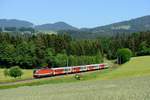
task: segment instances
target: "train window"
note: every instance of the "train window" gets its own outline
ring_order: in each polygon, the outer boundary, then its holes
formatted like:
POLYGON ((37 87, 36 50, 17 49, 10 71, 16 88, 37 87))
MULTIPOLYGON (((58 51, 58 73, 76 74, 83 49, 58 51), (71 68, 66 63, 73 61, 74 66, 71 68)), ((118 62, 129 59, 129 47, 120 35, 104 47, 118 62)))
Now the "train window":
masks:
POLYGON ((69 68, 65 68, 64 71, 70 71, 70 69, 69 68))
POLYGON ((86 67, 80 67, 80 69, 86 69, 86 67))

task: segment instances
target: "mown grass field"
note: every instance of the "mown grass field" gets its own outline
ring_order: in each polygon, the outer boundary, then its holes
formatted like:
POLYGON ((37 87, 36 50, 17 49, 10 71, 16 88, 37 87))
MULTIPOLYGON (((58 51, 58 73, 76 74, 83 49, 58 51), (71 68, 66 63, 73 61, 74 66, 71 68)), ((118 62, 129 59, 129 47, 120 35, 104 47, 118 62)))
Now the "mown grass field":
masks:
POLYGON ((2 90, 0 90, 0 100, 149 100, 150 98, 150 84, 149 86, 150 81, 150 77, 148 76, 141 76, 139 77, 118 79, 112 80, 101 80, 85 81, 68 83, 56 84, 51 84, 36 86, 28 87, 28 86, 10 89, 2 90))

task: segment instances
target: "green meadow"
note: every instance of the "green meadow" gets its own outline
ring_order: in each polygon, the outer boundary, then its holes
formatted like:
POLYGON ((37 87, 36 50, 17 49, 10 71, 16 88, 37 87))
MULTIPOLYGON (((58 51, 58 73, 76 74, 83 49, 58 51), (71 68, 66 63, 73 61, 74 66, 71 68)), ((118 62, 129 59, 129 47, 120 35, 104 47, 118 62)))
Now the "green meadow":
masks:
MULTIPOLYGON (((150 98, 150 84, 149 86, 150 80, 150 56, 144 56, 140 57, 134 57, 128 62, 120 66, 111 67, 108 69, 97 71, 84 73, 80 73, 81 77, 81 80, 77 80, 75 79, 73 74, 69 75, 60 76, 47 78, 33 80, 25 82, 19 82, 12 84, 0 85, 0 94, 1 100, 7 100, 11 98, 11 100, 46 100, 44 99, 53 100, 61 100, 59 99, 66 100, 118 100, 149 100, 150 98)), ((23 70, 26 72, 24 75, 22 78, 23 79, 31 78, 31 74, 30 70, 26 71, 27 70, 23 70), (25 74, 30 73, 30 75, 26 75, 25 74)), ((1 82, 5 79, 3 75, 1 69, 1 82)), ((7 78, 7 81, 12 79, 7 78)))
MULTIPOLYGON (((106 80, 121 79, 131 77, 138 77, 150 75, 150 56, 143 56, 139 57, 134 57, 128 62, 120 66, 110 66, 110 68, 103 70, 99 70, 91 72, 81 73, 80 72, 81 80, 77 80, 75 79, 73 74, 61 76, 57 76, 53 77, 39 79, 29 80, 31 81, 18 82, 14 84, 4 84, 0 85, 0 89, 15 88, 15 87, 26 86, 30 86, 46 84, 54 84, 75 82, 86 81, 102 80, 106 80)), ((32 77, 32 70, 23 70, 24 72, 24 76, 23 74, 22 78, 12 79, 14 78, 5 77, 3 74, 3 69, 1 69, 0 74, 1 74, 0 77, 1 83, 4 82, 9 82, 21 80, 27 79, 31 79, 32 77)))

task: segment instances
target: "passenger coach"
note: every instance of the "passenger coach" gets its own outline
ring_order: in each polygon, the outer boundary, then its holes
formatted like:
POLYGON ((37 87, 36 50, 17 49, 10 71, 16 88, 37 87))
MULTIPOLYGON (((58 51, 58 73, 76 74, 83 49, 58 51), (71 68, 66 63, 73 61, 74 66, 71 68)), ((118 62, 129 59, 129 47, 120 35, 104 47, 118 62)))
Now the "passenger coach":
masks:
POLYGON ((76 73, 90 71, 96 70, 100 70, 106 68, 108 68, 109 67, 107 63, 102 63, 104 64, 94 64, 88 65, 76 66, 66 67, 52 68, 47 68, 49 67, 34 70, 33 75, 34 78, 37 78, 49 76, 61 75, 66 74, 76 73))

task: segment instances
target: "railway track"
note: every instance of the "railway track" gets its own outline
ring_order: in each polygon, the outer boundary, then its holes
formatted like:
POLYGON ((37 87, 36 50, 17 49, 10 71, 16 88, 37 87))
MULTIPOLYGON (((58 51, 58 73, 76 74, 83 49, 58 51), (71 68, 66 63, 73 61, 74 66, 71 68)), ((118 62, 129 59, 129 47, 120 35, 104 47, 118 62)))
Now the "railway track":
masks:
POLYGON ((101 70, 93 70, 95 71, 84 72, 76 73, 72 73, 68 74, 60 75, 50 77, 36 78, 38 79, 32 78, 27 79, 17 80, 13 82, 0 82, 0 86, 3 85, 12 85, 22 83, 28 83, 38 80, 47 80, 51 78, 55 78, 56 76, 56 78, 61 77, 63 77, 67 75, 68 77, 68 75, 71 76, 75 75, 76 74, 84 74, 96 72, 101 70))
POLYGON ((10 85, 22 82, 29 82, 35 80, 34 78, 30 78, 28 79, 16 80, 17 81, 9 82, 0 82, 0 85, 10 85))

